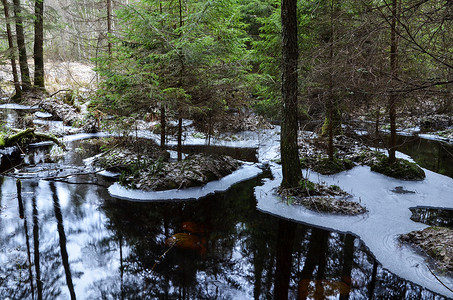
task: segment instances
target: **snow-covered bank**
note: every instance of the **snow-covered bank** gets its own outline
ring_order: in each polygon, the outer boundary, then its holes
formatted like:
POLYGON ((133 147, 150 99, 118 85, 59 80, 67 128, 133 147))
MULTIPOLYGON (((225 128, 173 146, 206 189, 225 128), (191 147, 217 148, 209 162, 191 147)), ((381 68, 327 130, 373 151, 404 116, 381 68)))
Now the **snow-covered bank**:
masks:
MULTIPOLYGON (((427 176, 425 180, 413 182, 393 179, 371 171, 369 167, 359 166, 347 171, 335 175, 325 176, 312 172, 306 172, 307 176, 311 181, 337 185, 354 196, 355 200, 365 206, 369 211, 366 215, 354 216, 341 216, 316 213, 299 206, 289 206, 284 203, 272 192, 281 183, 281 167, 274 165, 272 169, 274 176, 273 180, 266 179, 264 185, 255 188, 255 195, 258 202, 257 206, 259 210, 299 222, 343 232, 350 232, 360 237, 382 265, 391 272, 403 278, 449 297, 453 297, 453 293, 449 291, 432 275, 426 265, 425 259, 408 246, 401 245, 397 238, 401 234, 423 229, 429 226, 410 220, 411 213, 409 208, 419 206, 445 208, 453 208, 451 197, 453 193, 453 179, 425 170, 427 176), (391 191, 397 186, 403 186, 405 190, 413 191, 416 193, 400 194, 391 191)), ((453 286, 453 278, 440 276, 441 280, 448 286, 453 286)))
POLYGON ((218 180, 209 182, 205 185, 201 187, 193 187, 180 190, 176 189, 161 191, 145 191, 128 189, 117 183, 114 184, 108 188, 109 193, 114 197, 134 201, 151 201, 182 200, 197 199, 219 192, 224 192, 230 188, 234 184, 251 179, 259 175, 263 171, 255 165, 245 165, 236 171, 218 180))

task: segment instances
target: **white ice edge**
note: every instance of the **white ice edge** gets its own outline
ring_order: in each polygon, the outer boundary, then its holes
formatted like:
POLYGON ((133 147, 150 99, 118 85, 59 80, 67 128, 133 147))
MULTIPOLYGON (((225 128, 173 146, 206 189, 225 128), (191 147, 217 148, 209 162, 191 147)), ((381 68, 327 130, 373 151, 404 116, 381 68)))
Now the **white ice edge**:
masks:
MULTIPOLYGON (((435 292, 453 298, 453 293, 446 289, 431 273, 427 267, 425 259, 410 247, 401 244, 398 240, 398 235, 417 230, 421 230, 429 226, 410 220, 411 213, 409 207, 431 207, 452 209, 453 179, 430 171, 425 169, 426 177, 424 181, 406 181, 394 179, 371 171, 369 167, 359 166, 347 171, 331 176, 326 176, 311 172, 304 173, 311 181, 337 185, 353 195, 353 200, 359 202, 368 209, 368 213, 357 216, 343 216, 317 213, 300 206, 290 206, 283 203, 279 197, 274 194, 274 188, 278 187, 282 178, 280 167, 274 166, 273 171, 274 180, 265 179, 265 185, 255 187, 255 195, 257 199, 257 208, 262 211, 299 222, 346 233, 351 233, 360 237, 365 244, 384 268, 401 277, 435 292), (407 190, 415 191, 415 194, 397 194, 390 191, 397 186, 402 186, 407 190)), ((453 287, 453 278, 437 275, 448 286, 453 287)))
POLYGON ((201 187, 193 187, 179 190, 175 189, 163 191, 145 191, 126 188, 117 183, 115 183, 108 188, 110 195, 117 198, 135 201, 151 201, 174 200, 182 200, 197 199, 219 192, 225 192, 233 185, 237 183, 251 179, 262 173, 262 170, 255 165, 246 165, 219 180, 209 182, 205 185, 201 187))
POLYGON ((47 112, 44 112, 38 111, 33 114, 38 118, 48 118, 52 117, 52 114, 47 112))
POLYGON ((6 109, 23 110, 30 110, 39 109, 39 107, 37 106, 29 106, 13 103, 7 103, 5 104, 0 104, 0 109, 6 109))
POLYGON ((439 141, 443 142, 452 143, 453 141, 452 139, 446 138, 438 135, 432 134, 418 134, 419 137, 423 139, 430 140, 439 141))
POLYGON ((100 132, 96 133, 83 133, 71 135, 64 136, 63 141, 64 142, 70 142, 80 140, 88 139, 92 138, 105 137, 110 136, 110 134, 103 132, 100 132))
MULTIPOLYGON (((93 138, 104 137, 109 136, 109 133, 100 132, 98 133, 83 133, 71 135, 64 136, 61 140, 63 141, 61 142, 69 142, 93 138)), ((37 147, 51 145, 55 143, 51 141, 41 141, 43 142, 31 143, 30 146, 33 147, 37 147)))

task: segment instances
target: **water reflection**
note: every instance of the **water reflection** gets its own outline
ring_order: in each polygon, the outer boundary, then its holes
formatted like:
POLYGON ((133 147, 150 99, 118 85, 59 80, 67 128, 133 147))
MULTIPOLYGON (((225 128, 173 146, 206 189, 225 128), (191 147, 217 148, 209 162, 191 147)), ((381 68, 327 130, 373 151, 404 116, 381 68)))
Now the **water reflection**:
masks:
POLYGON ((445 143, 445 142, 429 140, 411 136, 398 136, 398 150, 408 155, 421 166, 434 172, 448 176, 453 178, 453 164, 451 163, 453 158, 453 145, 445 143))
POLYGON ((66 246, 67 242, 66 240, 66 236, 63 224, 63 219, 59 201, 55 185, 54 183, 51 183, 50 186, 52 193, 53 199, 53 203, 55 215, 57 222, 57 226, 59 237, 59 241, 60 251, 65 273, 66 281, 70 294, 72 300, 77 298, 76 297, 72 280, 71 270, 70 269, 67 249, 66 246))
POLYGON ((411 208, 412 215, 411 218, 414 221, 423 223, 432 226, 437 226, 448 227, 453 229, 453 210, 449 209, 422 208, 411 208))
MULTIPOLYGON (((0 186, 0 299, 268 299, 322 299, 330 296, 342 299, 445 299, 426 289, 398 277, 382 268, 362 242, 355 236, 333 232, 285 220, 257 211, 253 187, 261 183, 259 178, 238 184, 227 192, 195 201, 148 203, 136 203, 111 198, 103 186, 86 184, 95 180, 94 176, 65 183, 31 179, 22 181, 21 196, 23 206, 21 210, 15 179, 6 177, 0 186), (28 233, 27 220, 32 220, 32 235, 28 233)), ((61 165, 79 163, 86 154, 78 158, 63 158, 61 165)))
POLYGON ((33 237, 34 259, 34 264, 35 268, 37 292, 37 296, 38 300, 42 299, 43 295, 43 285, 41 279, 40 255, 39 245, 40 243, 39 232, 39 220, 38 209, 36 199, 33 195, 32 199, 33 227, 33 237))

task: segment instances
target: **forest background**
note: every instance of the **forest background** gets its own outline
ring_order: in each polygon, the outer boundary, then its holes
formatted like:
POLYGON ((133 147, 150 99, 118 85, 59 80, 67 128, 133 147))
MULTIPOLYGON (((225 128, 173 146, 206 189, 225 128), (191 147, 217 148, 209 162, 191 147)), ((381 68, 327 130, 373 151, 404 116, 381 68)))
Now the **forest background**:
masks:
MULTIPOLYGON (((114 1, 63 0, 10 1, 2 0, 5 14, 2 20, 4 35, 0 42, 2 63, 11 65, 15 84, 15 95, 20 99, 23 92, 49 90, 43 65, 53 62, 79 62, 92 65, 97 72, 95 89, 85 97, 93 114, 115 116, 117 125, 126 126, 125 118, 142 119, 160 118, 161 124, 161 143, 165 143, 166 119, 179 120, 179 137, 182 130, 182 119, 192 119, 201 131, 211 136, 220 130, 223 120, 233 114, 238 115, 253 112, 277 122, 282 120, 282 93, 281 89, 282 41, 281 2, 276 0, 161 1, 151 0, 114 1), (33 78, 28 73, 28 65, 32 70, 33 78), (16 59, 19 67, 14 71, 16 59)), ((392 134, 396 133, 397 120, 437 113, 452 114, 453 59, 452 36, 453 4, 449 1, 433 0, 429 1, 379 0, 371 1, 301 0, 297 2, 298 84, 298 118, 301 124, 318 124, 318 129, 329 138, 329 157, 335 155, 331 140, 345 122, 359 118, 375 121, 377 132, 384 121, 392 134)), ((391 138, 388 147, 391 158, 397 146, 391 138)), ((70 92, 79 96, 84 87, 75 85, 70 92)), ((2 85, 6 92, 12 83, 4 79, 2 85)))

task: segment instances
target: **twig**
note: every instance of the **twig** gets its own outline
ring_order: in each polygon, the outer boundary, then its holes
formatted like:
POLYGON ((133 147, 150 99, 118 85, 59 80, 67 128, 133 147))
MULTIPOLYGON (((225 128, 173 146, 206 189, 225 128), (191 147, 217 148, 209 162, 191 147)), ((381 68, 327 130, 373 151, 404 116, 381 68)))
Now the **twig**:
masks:
POLYGON ((96 182, 72 182, 67 180, 63 180, 55 179, 55 181, 64 183, 68 184, 81 185, 92 185, 99 186, 104 188, 108 188, 109 187, 108 185, 104 185, 96 182))
POLYGON ((152 272, 156 266, 160 261, 160 259, 164 257, 177 243, 178 242, 176 242, 172 244, 170 248, 165 251, 156 261, 151 270, 152 272))
POLYGON ((20 164, 15 165, 8 169, 0 173, 2 175, 8 174, 9 172, 13 170, 17 167, 24 165, 24 163, 20 163, 20 164))
POLYGON ((66 179, 73 176, 93 175, 94 175, 100 172, 105 171, 104 169, 101 170, 92 172, 78 173, 73 173, 62 176, 55 176, 51 177, 41 178, 43 180, 53 180, 66 179))
POLYGON ((48 98, 50 98, 61 92, 66 92, 64 91, 69 92, 73 90, 70 89, 63 89, 59 90, 56 92, 50 95, 48 98))
POLYGON ((450 291, 453 292, 453 290, 444 284, 434 273, 430 268, 428 265, 426 265, 428 269, 435 278, 446 288, 450 291))

